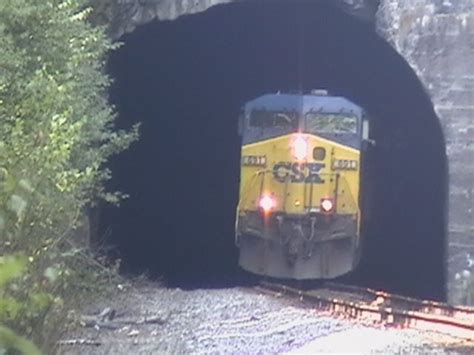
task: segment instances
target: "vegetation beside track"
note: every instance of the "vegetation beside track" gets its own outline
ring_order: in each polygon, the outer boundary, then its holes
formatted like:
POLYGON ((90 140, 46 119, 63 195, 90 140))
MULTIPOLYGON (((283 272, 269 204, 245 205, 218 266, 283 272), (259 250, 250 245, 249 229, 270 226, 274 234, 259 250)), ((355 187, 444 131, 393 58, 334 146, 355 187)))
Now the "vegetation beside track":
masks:
POLYGON ((109 193, 103 187, 112 174, 103 166, 110 156, 127 148, 137 137, 138 126, 128 131, 117 130, 114 126, 115 111, 108 105, 106 92, 111 80, 103 73, 107 53, 115 47, 105 34, 104 28, 96 27, 87 22, 90 11, 85 0, 2 0, 0 4, 0 300, 0 353, 14 349, 32 354, 36 346, 50 353, 63 328, 66 316, 70 309, 94 294, 100 281, 111 275, 108 269, 103 268, 72 240, 85 210, 99 198, 117 204, 123 196, 119 193, 109 193))

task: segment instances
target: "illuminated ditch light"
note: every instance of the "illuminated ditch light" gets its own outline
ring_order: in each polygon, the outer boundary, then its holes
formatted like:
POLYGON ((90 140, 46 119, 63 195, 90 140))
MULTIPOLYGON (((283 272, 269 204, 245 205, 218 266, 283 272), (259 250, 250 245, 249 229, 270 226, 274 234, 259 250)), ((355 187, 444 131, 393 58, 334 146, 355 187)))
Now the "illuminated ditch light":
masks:
POLYGON ((321 210, 325 213, 332 213, 334 210, 335 205, 333 200, 329 198, 325 198, 321 200, 321 210))

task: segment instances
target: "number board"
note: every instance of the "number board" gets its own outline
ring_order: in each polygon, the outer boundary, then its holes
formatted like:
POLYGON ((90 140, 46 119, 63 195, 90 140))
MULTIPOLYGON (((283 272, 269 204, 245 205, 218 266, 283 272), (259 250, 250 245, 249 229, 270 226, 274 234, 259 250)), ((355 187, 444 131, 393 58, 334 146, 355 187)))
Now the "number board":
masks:
POLYGON ((357 160, 341 159, 334 159, 333 162, 332 166, 334 170, 357 170, 358 164, 357 160))
POLYGON ((266 156, 261 156, 249 155, 247 156, 243 156, 242 159, 242 165, 247 166, 266 166, 267 161, 266 156))

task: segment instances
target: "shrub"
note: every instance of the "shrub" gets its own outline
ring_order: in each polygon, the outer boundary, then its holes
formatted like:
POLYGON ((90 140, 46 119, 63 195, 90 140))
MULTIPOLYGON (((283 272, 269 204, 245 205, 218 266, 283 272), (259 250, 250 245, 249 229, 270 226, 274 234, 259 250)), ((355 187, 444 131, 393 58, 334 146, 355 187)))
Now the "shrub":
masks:
POLYGON ((106 90, 111 82, 104 73, 105 55, 115 47, 106 36, 103 28, 91 26, 86 20, 90 10, 82 0, 1 0, 0 6, 0 252, 3 258, 18 254, 25 262, 24 271, 0 293, 0 322, 44 347, 51 346, 53 326, 78 290, 90 287, 90 280, 97 276, 83 252, 73 247, 69 238, 85 208, 98 197, 117 203, 122 196, 118 193, 109 193, 104 190, 104 184, 112 174, 103 166, 110 156, 127 148, 137 137, 138 126, 129 131, 114 129, 114 113, 107 101, 106 90), (10 304, 8 311, 1 308, 4 303, 10 304))

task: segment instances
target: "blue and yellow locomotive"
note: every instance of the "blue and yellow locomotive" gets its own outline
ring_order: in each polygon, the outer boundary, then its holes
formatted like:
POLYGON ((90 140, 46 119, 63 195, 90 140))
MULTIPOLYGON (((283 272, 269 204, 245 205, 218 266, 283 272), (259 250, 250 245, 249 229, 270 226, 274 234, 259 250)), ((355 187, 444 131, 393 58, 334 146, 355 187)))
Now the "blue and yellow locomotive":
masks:
POLYGON ((239 122, 242 139, 240 193, 236 222, 236 243, 240 251, 239 265, 249 272, 272 277, 294 279, 316 279, 337 277, 353 270, 358 265, 363 241, 361 237, 361 202, 360 189, 362 177, 363 147, 369 139, 369 121, 362 108, 343 97, 330 96, 323 90, 316 90, 306 95, 284 94, 267 94, 244 104, 239 122))

